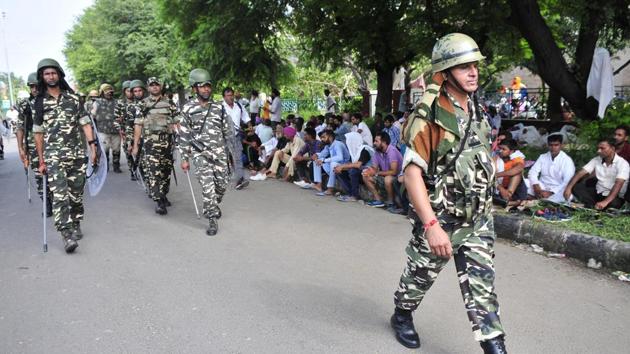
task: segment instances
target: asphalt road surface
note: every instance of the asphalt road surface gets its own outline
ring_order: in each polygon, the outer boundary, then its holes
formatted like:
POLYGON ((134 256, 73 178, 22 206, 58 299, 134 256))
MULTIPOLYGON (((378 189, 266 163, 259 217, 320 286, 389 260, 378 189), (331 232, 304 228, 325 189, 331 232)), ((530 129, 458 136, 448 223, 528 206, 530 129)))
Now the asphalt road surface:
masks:
MULTIPOLYGON (((179 187, 173 184, 169 199, 174 203, 165 217, 154 214, 154 205, 135 182, 131 182, 125 165, 124 174, 111 174, 98 197, 86 197, 85 237, 74 255, 66 255, 52 221, 48 219, 49 253, 42 253, 40 203, 36 196, 30 206, 26 200, 24 177, 13 140, 6 142, 6 159, 0 162, 0 353, 411 353, 396 342, 387 322, 393 310, 392 296, 405 262, 404 249, 410 236, 410 227, 405 218, 357 204, 344 204, 279 181, 253 182, 245 191, 230 190, 223 202, 218 236, 205 237, 205 221, 196 219, 185 176, 178 169, 179 187)), ((569 260, 546 258, 499 241, 496 247, 497 286, 509 353, 628 353, 630 349, 630 286, 602 272, 597 272, 569 260)), ((421 353, 481 353, 470 332, 452 261, 441 275, 414 318, 422 340, 421 353)))

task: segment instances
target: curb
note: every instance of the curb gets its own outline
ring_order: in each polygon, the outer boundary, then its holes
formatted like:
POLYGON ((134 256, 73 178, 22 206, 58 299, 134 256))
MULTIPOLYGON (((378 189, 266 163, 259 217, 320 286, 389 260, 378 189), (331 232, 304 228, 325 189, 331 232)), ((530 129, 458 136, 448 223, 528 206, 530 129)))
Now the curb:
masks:
POLYGON ((601 262, 606 268, 630 272, 630 242, 625 242, 605 239, 600 237, 581 233, 529 220, 518 216, 510 215, 494 214, 495 231, 498 237, 513 240, 520 243, 537 244, 543 247, 546 251, 564 253, 568 256, 586 262, 591 258, 601 262))

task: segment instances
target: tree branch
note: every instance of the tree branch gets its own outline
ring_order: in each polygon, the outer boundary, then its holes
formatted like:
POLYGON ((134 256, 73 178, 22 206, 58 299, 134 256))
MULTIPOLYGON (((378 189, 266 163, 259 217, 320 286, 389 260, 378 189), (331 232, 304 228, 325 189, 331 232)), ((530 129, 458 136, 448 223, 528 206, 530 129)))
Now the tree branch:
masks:
POLYGON ((630 65, 630 59, 627 61, 621 66, 616 70, 614 71, 613 75, 616 75, 623 70, 626 66, 630 65))

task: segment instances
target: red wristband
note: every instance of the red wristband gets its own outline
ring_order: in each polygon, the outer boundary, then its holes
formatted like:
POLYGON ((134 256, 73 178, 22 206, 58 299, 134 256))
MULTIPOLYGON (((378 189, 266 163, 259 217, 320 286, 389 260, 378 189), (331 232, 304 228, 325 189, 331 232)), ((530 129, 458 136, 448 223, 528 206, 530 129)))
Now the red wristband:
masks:
POLYGON ((430 222, 423 225, 424 231, 426 232, 429 228, 438 223, 438 220, 436 219, 434 219, 430 221, 430 222))

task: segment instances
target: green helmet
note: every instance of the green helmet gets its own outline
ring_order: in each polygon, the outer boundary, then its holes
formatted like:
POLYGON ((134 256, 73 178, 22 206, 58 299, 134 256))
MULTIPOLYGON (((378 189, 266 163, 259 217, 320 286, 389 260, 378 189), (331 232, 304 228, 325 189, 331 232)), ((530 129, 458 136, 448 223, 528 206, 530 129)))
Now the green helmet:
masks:
POLYGON ((37 66, 37 72, 39 76, 44 68, 52 67, 57 69, 58 70, 61 77, 62 79, 65 75, 65 74, 59 63, 55 60, 50 58, 47 58, 40 60, 37 66))
POLYGON ((129 89, 130 87, 131 80, 127 80, 122 83, 122 90, 124 91, 125 89, 129 89))
POLYGON ((475 41, 470 37, 464 34, 458 33, 451 33, 439 39, 434 46, 432 54, 432 69, 433 73, 439 72, 458 65, 468 63, 479 61, 485 58, 480 52, 479 48, 475 41))
POLYGON ((134 80, 132 80, 129 85, 129 89, 132 90, 135 88, 140 87, 143 89, 146 89, 143 81, 138 79, 134 80))
POLYGON ((27 82, 27 86, 36 85, 38 84, 37 75, 37 73, 35 72, 28 74, 27 82))
POLYGON ((211 84, 211 82, 210 75, 208 71, 204 69, 196 68, 191 71, 189 75, 189 82, 190 86, 194 86, 197 84, 207 84, 205 83, 211 84))

